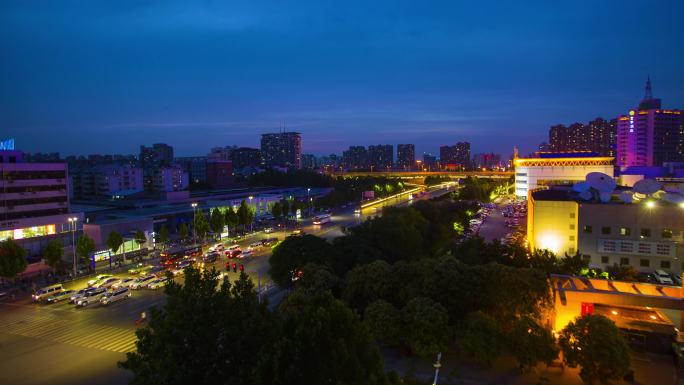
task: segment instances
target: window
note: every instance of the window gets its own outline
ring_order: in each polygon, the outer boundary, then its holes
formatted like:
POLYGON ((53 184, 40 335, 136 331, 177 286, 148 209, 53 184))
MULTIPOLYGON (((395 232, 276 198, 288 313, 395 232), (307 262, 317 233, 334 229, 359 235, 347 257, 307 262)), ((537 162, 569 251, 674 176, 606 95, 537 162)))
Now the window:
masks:
POLYGON ((643 238, 650 237, 651 235, 651 229, 643 228, 641 230, 641 237, 643 238))
POLYGON ((574 241, 575 240, 575 236, 571 235, 570 237, 569 235, 569 241, 574 241))
POLYGON ((602 227, 601 230, 601 234, 604 235, 610 235, 611 233, 611 228, 609 227, 602 227))
POLYGON ((664 260, 660 262, 660 267, 664 269, 670 269, 671 263, 671 262, 667 260, 664 260))
POLYGON ((568 254, 570 255, 574 255, 575 253, 575 249, 571 247, 571 248, 568 249, 568 254))
POLYGON ((601 263, 608 264, 609 262, 609 257, 607 256, 601 256, 601 263))
POLYGON ((582 255, 582 259, 586 262, 590 262, 591 260, 591 255, 582 255))
POLYGON ((589 234, 593 233, 592 232, 592 226, 586 225, 583 228, 583 232, 589 234))
POLYGON ((620 235, 625 236, 629 236, 631 233, 631 229, 628 227, 621 227, 620 230, 620 235))
POLYGON ((569 217, 572 219, 576 218, 575 217, 575 213, 573 212, 569 214, 569 217))
POLYGON ((643 267, 649 267, 650 265, 650 261, 647 259, 640 259, 640 266, 643 267))
POLYGON ((574 224, 570 224, 569 227, 570 230, 575 230, 575 226, 574 224))
POLYGON ((662 238, 668 238, 666 239, 672 238, 673 232, 671 229, 663 229, 661 235, 662 238))
POLYGON ((626 266, 630 264, 629 262, 629 258, 623 258, 625 257, 621 258, 620 259, 620 265, 624 265, 626 266))

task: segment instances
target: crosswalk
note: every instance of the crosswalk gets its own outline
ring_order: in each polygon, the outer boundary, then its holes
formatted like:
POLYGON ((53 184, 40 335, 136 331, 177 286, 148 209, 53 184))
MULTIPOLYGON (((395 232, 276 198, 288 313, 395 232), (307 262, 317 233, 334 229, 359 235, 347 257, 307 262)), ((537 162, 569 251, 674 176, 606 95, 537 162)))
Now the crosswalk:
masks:
POLYGON ((123 353, 135 350, 135 343, 137 339, 134 330, 115 327, 85 321, 70 320, 55 314, 45 313, 32 315, 28 317, 4 317, 0 323, 0 332, 27 337, 40 339, 88 348, 103 350, 113 352, 123 353))

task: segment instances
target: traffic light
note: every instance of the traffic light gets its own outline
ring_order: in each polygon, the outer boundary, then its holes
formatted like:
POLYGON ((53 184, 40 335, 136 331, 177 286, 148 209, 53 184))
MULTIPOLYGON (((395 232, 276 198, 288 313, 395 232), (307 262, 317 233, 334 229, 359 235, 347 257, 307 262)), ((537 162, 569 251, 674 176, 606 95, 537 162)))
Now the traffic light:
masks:
POLYGON ((239 268, 241 272, 244 271, 244 266, 245 265, 241 264, 240 263, 239 268))
POLYGON ((237 272, 237 264, 235 263, 233 263, 232 266, 234 272, 237 272))

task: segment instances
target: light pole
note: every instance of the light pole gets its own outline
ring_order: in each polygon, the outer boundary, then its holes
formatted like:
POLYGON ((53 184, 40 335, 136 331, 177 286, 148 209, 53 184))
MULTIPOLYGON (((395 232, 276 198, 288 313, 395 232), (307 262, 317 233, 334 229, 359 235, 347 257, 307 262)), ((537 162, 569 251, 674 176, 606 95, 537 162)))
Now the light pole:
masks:
POLYGON ((196 208, 198 204, 196 202, 192 202, 191 205, 193 209, 193 244, 196 245, 196 208))
POLYGON ((78 217, 69 217, 68 220, 72 234, 72 240, 73 262, 73 276, 74 280, 76 278, 77 270, 77 261, 75 245, 75 231, 77 227, 77 223, 78 217))
POLYGON ((307 188, 307 197, 310 203, 309 206, 309 213, 308 215, 310 218, 312 209, 311 205, 312 203, 312 198, 310 196, 310 192, 311 188, 307 188))
POLYGON ((433 366, 435 369, 435 374, 434 378, 433 385, 437 385, 439 375, 439 371, 441 367, 441 351, 437 356, 437 360, 433 366))
MULTIPOLYGON (((249 202, 250 210, 253 208, 251 208, 252 204, 253 196, 250 195, 248 198, 249 198, 249 202)), ((253 226, 252 228, 254 218, 252 216, 250 223, 250 232, 252 232, 253 228, 253 226)))

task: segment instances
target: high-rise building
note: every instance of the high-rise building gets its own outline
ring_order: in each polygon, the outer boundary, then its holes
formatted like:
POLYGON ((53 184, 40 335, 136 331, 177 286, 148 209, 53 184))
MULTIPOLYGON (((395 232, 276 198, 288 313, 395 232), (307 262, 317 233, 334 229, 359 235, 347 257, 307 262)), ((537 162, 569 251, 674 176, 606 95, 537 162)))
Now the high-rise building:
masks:
POLYGON ((540 149, 540 151, 563 152, 590 151, 602 156, 615 156, 616 130, 616 120, 607 121, 601 118, 597 118, 586 125, 579 123, 574 123, 568 126, 560 124, 552 126, 549 131, 549 147, 545 150, 540 149))
POLYGON ((107 164, 105 165, 84 166, 73 168, 70 173, 70 177, 73 190, 72 193, 74 199, 85 199, 110 198, 120 192, 126 191, 131 192, 140 192, 144 191, 143 176, 142 168, 129 164, 107 164))
POLYGON ((261 143, 261 152, 266 166, 275 166, 301 168, 301 134, 297 132, 285 132, 281 133, 274 133, 262 134, 261 143))
POLYGON ((239 147, 236 146, 228 146, 224 147, 216 147, 212 148, 207 156, 207 160, 228 161, 232 160, 232 152, 239 147))
POLYGON ((188 177, 191 184, 199 184, 207 182, 207 167, 208 157, 198 156, 192 157, 176 157, 175 162, 182 167, 183 170, 188 173, 188 177))
POLYGON ((231 155, 234 169, 253 168, 258 168, 263 166, 263 160, 262 155, 260 150, 255 148, 241 147, 233 150, 231 155))
POLYGON ((153 174, 153 184, 152 191, 165 193, 166 192, 174 192, 187 190, 189 186, 189 182, 188 173, 178 165, 173 165, 161 168, 156 170, 153 174))
POLYGON ((440 163, 442 167, 446 169, 457 168, 465 169, 470 167, 470 142, 459 142, 453 146, 440 146, 440 163))
POLYGON ((343 151, 342 159, 342 163, 343 167, 349 170, 353 170, 364 169, 368 167, 367 154, 366 148, 363 146, 350 146, 348 150, 343 151))
POLYGON ((232 161, 228 160, 209 160, 206 165, 206 171, 207 183, 211 188, 218 189, 227 188, 232 186, 234 182, 232 161))
POLYGON ((412 169, 415 165, 415 148, 414 144, 397 144, 397 167, 404 169, 412 169))
POLYGON ((490 169, 496 168, 501 166, 501 157, 499 154, 489 153, 478 153, 473 156, 472 166, 477 169, 483 169, 481 168, 490 169))
POLYGON ((630 110, 628 114, 619 116, 617 124, 617 164, 622 167, 637 166, 662 166, 664 162, 680 161, 684 159, 684 117, 679 110, 667 110, 661 109, 661 100, 653 97, 650 79, 646 83, 645 96, 636 109, 630 110))
POLYGON ((438 164, 436 156, 433 155, 429 153, 423 153, 423 167, 425 171, 433 171, 438 169, 438 164))
MULTIPOLYGON (((161 191, 156 189, 160 185, 159 181, 161 177, 160 174, 162 168, 169 167, 173 162, 173 148, 166 144, 158 143, 151 146, 153 147, 148 147, 141 145, 140 150, 139 161, 143 171, 145 190, 152 192, 156 192, 161 191)), ((160 190, 164 192, 169 190, 160 190)))
POLYGON ((393 145, 369 145, 367 155, 368 163, 369 167, 373 167, 375 169, 383 169, 390 168, 394 165, 393 149, 393 145))
POLYGON ((311 154, 303 154, 302 157, 302 168, 307 169, 313 169, 317 168, 317 160, 315 155, 311 154))

